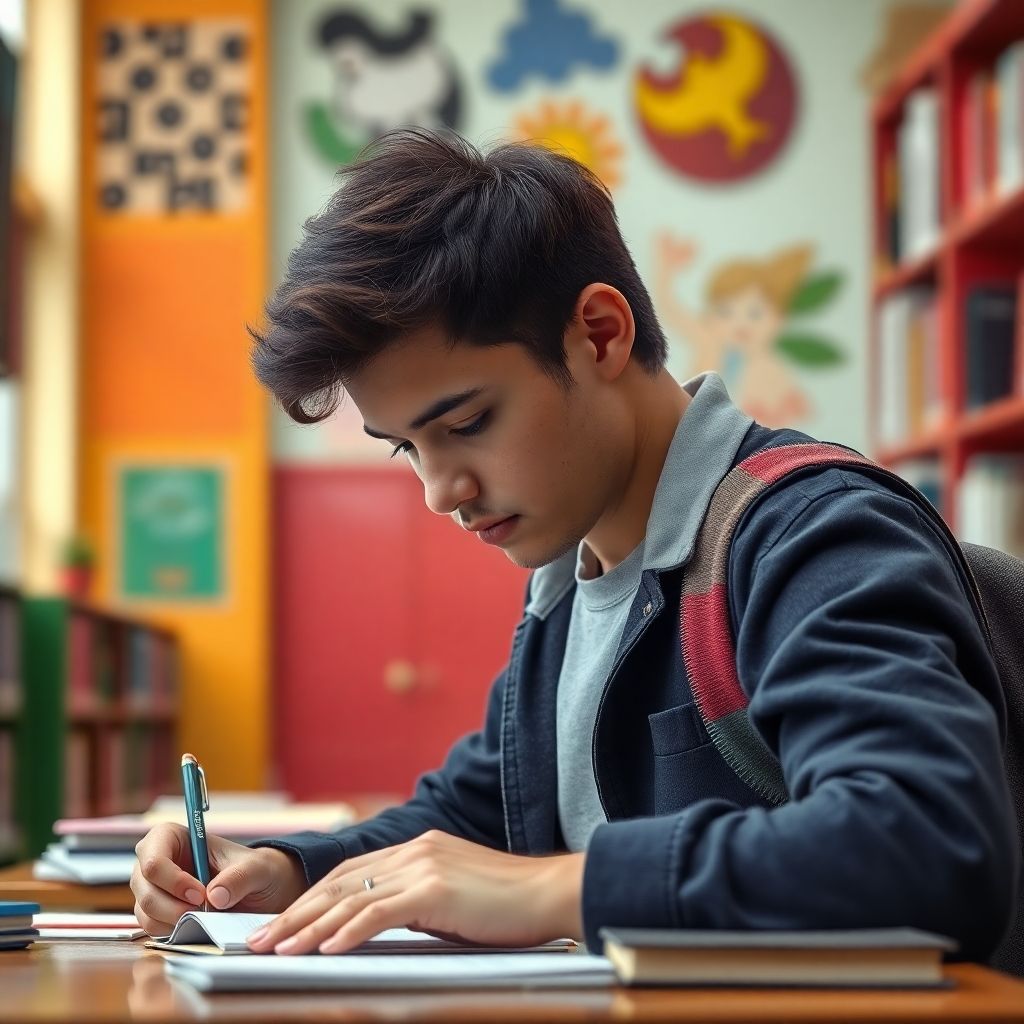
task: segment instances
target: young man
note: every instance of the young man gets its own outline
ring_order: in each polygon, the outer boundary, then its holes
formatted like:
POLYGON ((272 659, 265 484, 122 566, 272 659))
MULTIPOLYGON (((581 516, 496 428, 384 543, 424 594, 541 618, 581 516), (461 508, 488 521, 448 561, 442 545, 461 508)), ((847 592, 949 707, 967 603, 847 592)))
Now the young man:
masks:
POLYGON ((602 186, 578 164, 539 148, 510 145, 483 156, 458 138, 407 130, 385 138, 354 167, 324 212, 310 220, 254 347, 256 374, 296 420, 309 423, 329 415, 344 390, 362 413, 366 430, 412 461, 430 508, 534 570, 507 668, 494 683, 483 728, 455 744, 442 768, 421 778, 411 801, 336 835, 303 834, 249 848, 210 837, 214 876, 205 893, 193 876, 184 827, 161 825, 140 842, 133 884, 141 924, 159 933, 208 894, 213 907, 284 912, 249 944, 260 952, 344 952, 384 927, 404 925, 486 943, 528 944, 567 934, 597 948, 602 925, 756 929, 913 925, 953 936, 968 958, 985 959, 1008 925, 1018 868, 1012 811, 1000 759, 1001 697, 996 673, 961 577, 935 529, 912 501, 857 471, 830 468, 780 483, 742 522, 731 549, 729 589, 738 671, 755 727, 781 762, 791 801, 770 808, 724 763, 695 710, 679 644, 680 578, 717 483, 745 455, 804 436, 760 427, 735 408, 713 373, 679 386, 663 367, 667 346, 602 186))

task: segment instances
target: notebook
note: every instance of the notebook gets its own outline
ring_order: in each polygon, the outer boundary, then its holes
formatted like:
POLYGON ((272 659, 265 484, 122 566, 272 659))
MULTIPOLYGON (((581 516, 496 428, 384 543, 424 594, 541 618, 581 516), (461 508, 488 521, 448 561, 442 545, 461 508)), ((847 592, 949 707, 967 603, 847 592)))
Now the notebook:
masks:
POLYGON ((440 953, 435 955, 403 954, 348 956, 310 956, 231 958, 167 958, 164 971, 172 979, 188 984, 201 991, 346 990, 384 990, 474 988, 583 988, 606 987, 614 983, 614 971, 606 958, 583 954, 552 956, 546 953, 440 953))
POLYGON ((839 987, 939 987, 947 984, 942 973, 942 954, 958 948, 951 939, 910 928, 820 931, 767 931, 661 930, 603 928, 604 951, 622 982, 635 985, 729 985, 839 987))
MULTIPOLYGON (((252 954, 245 939, 256 930, 272 921, 277 915, 234 912, 214 912, 190 911, 180 918, 169 936, 155 938, 145 944, 149 948, 196 954, 206 954, 215 956, 252 954)), ((361 953, 410 952, 452 953, 465 951, 494 953, 511 951, 473 945, 462 945, 409 929, 396 928, 383 931, 353 952, 361 953)), ((530 952, 551 952, 573 950, 576 944, 570 939, 561 939, 536 947, 530 947, 530 952)))
POLYGON ((24 948, 36 938, 37 933, 33 927, 33 919, 40 909, 39 903, 20 901, 0 901, 0 949, 11 949, 24 948))

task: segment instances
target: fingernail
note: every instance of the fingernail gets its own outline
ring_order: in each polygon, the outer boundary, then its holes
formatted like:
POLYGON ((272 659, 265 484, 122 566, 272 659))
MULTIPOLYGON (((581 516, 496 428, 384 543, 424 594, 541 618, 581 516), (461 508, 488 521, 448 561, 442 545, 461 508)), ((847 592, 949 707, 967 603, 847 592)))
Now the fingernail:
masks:
POLYGON ((224 888, 219 886, 209 891, 209 901, 216 907, 221 908, 225 907, 229 904, 230 898, 228 891, 224 888))
POLYGON ((247 937, 247 942, 251 944, 256 943, 260 943, 267 935, 268 931, 268 927, 264 926, 254 932, 247 937))
POLYGON ((320 952, 323 954, 328 954, 333 953, 340 948, 340 943, 333 937, 326 940, 318 947, 320 952))
POLYGON ((298 937, 292 937, 279 943, 275 947, 275 953, 286 953, 296 948, 298 944, 298 937))
POLYGON ((204 901, 204 896, 198 889, 191 888, 186 891, 185 896, 186 901, 194 905, 201 905, 204 901))

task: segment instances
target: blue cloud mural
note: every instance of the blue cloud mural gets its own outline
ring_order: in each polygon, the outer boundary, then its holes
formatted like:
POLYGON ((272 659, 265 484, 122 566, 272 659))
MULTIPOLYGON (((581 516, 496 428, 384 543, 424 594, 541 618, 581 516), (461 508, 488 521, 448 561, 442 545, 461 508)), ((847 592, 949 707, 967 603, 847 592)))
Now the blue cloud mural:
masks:
POLYGON ((614 39, 597 35, 588 14, 566 10, 558 0, 524 0, 524 18, 508 29, 504 38, 504 51, 488 71, 488 79, 493 88, 500 92, 512 92, 532 73, 553 82, 563 82, 577 64, 604 70, 611 68, 617 59, 619 47, 614 39))

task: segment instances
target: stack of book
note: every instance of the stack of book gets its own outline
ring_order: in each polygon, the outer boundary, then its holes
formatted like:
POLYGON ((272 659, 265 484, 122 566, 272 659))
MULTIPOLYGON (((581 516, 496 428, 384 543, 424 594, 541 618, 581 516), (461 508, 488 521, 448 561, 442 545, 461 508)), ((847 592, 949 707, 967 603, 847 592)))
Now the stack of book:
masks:
MULTIPOLYGON (((58 841, 49 844, 34 866, 33 876, 41 880, 58 880, 97 885, 128 883, 135 863, 134 847, 153 826, 166 821, 185 823, 184 805, 181 797, 166 797, 158 800, 145 814, 58 820, 53 829, 58 841)), ((211 810, 204 815, 207 833, 242 843, 256 839, 275 837, 301 831, 333 832, 355 821, 354 811, 345 803, 289 803, 284 800, 239 794, 214 794, 210 794, 211 810)))
POLYGON ((33 915, 39 913, 41 907, 36 903, 7 901, 0 901, 0 950, 24 949, 38 938, 38 931, 33 926, 33 915))

